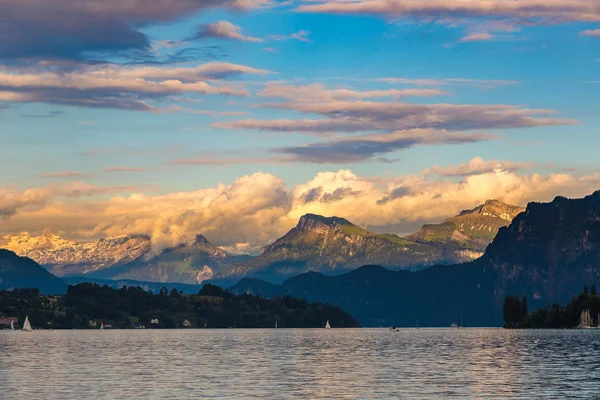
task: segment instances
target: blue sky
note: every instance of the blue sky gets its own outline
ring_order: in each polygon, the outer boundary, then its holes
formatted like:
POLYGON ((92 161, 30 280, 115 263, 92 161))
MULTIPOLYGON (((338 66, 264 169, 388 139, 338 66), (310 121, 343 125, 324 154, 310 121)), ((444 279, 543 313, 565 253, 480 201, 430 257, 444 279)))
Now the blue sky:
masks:
POLYGON ((279 2, 267 0, 207 1, 133 1, 126 5, 110 0, 80 2, 76 8, 67 0, 0 0, 8 11, 0 20, 11 28, 0 34, 0 161, 0 213, 6 222, 2 234, 51 228, 70 238, 88 239, 114 234, 149 233, 177 242, 195 233, 213 234, 215 242, 228 246, 259 246, 287 230, 304 211, 336 214, 380 230, 406 233, 422 222, 442 219, 492 196, 520 204, 561 194, 579 196, 598 189, 599 103, 600 7, 583 0, 558 0, 549 6, 537 0, 492 0, 488 9, 476 1, 332 0, 279 2), (258 193, 245 189, 233 198, 239 184, 259 189, 264 182, 280 188, 261 204, 258 193), (148 200, 132 209, 145 209, 133 224, 127 199, 148 200), (402 185, 405 195, 382 206, 380 200, 402 185), (230 207, 255 201, 261 205, 229 214, 230 207), (321 187, 317 201, 304 201, 306 192, 321 187), (238 230, 227 218, 252 220, 238 230), (171 221, 164 227, 157 218, 171 221), (255 239, 256 229, 266 230, 255 239), (220 203, 222 196, 233 204, 220 203))

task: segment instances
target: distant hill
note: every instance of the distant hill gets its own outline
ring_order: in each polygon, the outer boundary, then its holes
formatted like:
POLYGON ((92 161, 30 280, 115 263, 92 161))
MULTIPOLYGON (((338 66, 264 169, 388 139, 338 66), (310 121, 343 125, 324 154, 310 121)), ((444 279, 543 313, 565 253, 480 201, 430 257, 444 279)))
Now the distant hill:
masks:
POLYGON ((65 293, 67 288, 66 283, 51 274, 32 260, 28 258, 18 256, 14 253, 10 251, 0 249, 0 290, 11 290, 17 288, 38 288, 40 292, 50 294, 61 293, 65 293))
POLYGON ((395 272, 379 267, 364 267, 352 272, 337 276, 326 276, 316 273, 308 273, 287 280, 281 285, 273 285, 246 279, 229 289, 235 293, 247 292, 269 296, 284 294, 335 304, 349 311, 365 325, 374 326, 384 325, 415 326, 417 318, 422 326, 447 326, 453 321, 458 322, 461 317, 467 326, 502 326, 501 306, 506 295, 526 296, 531 308, 537 308, 555 302, 565 304, 571 295, 580 291, 583 286, 600 283, 600 191, 581 199, 567 199, 559 196, 550 203, 530 203, 525 212, 519 214, 508 227, 502 227, 482 257, 472 262, 456 265, 434 267, 414 273, 400 271, 395 272))
POLYGON ((229 289, 232 293, 239 294, 245 293, 270 297, 277 295, 287 295, 336 305, 348 311, 364 326, 389 326, 410 327, 443 326, 448 327, 454 322, 459 323, 462 317, 465 326, 502 326, 502 314, 494 303, 493 290, 496 276, 494 271, 484 269, 474 262, 455 266, 437 266, 419 272, 393 271, 377 266, 366 266, 345 274, 336 276, 327 276, 312 271, 289 279, 280 285, 274 285, 250 279, 244 279, 229 289))

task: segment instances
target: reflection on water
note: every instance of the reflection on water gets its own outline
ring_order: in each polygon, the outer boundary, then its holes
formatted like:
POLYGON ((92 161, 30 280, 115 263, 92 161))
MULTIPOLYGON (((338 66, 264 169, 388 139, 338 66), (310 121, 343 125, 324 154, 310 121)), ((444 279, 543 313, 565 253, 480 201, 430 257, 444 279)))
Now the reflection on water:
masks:
POLYGON ((36 399, 95 398, 120 399, 143 398, 308 398, 313 399, 338 398, 445 398, 453 396, 477 398, 600 398, 600 331, 509 331, 497 329, 410 329, 393 332, 386 329, 318 330, 271 330, 72 331, 0 332, 0 397, 4 399, 32 398, 36 399))

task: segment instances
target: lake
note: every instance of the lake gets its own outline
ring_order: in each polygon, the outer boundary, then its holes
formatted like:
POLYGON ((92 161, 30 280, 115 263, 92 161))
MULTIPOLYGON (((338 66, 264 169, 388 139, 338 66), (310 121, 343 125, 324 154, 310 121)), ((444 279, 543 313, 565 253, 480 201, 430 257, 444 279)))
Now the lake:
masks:
POLYGON ((4 399, 130 399, 134 398, 175 399, 305 398, 309 399, 346 398, 376 399, 395 398, 446 398, 454 396, 470 398, 600 398, 600 331, 513 331, 498 329, 407 329, 395 332, 384 329, 296 329, 232 330, 139 330, 0 332, 0 397, 4 399))

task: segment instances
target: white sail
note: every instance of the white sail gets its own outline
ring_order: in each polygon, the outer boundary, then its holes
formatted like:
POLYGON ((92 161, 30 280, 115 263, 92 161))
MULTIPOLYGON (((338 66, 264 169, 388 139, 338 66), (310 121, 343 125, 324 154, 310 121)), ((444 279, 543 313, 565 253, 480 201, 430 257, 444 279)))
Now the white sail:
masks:
POLYGON ((326 329, 331 329, 331 327, 328 319, 327 322, 325 326, 326 329))
POLYGON ((29 332, 33 330, 29 321, 28 317, 27 315, 24 323, 23 326, 23 331, 29 332))
POLYGON ((104 329, 104 325, 102 321, 100 328, 100 329, 104 329))
POLYGON ((276 330, 278 328, 278 324, 276 320, 275 325, 276 330))
POLYGON ((15 330, 14 327, 14 320, 11 320, 11 324, 10 327, 11 325, 11 330, 14 331, 15 330))

